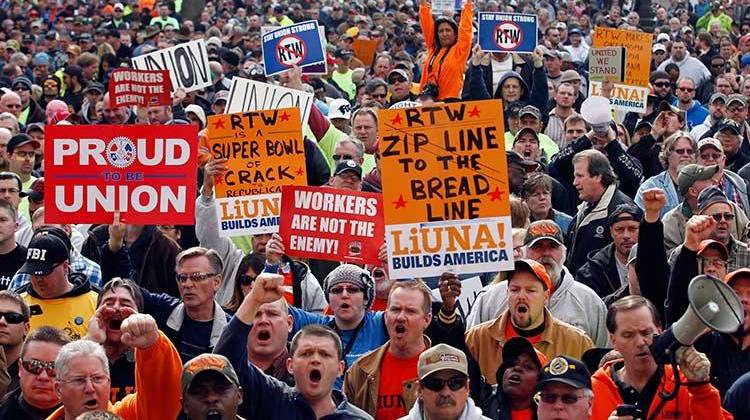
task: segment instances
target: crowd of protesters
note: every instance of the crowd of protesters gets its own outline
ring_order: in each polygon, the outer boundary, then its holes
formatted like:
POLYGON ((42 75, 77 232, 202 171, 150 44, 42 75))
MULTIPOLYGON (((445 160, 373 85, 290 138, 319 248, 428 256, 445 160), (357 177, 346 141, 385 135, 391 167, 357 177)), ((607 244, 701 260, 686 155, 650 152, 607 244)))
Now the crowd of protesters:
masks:
MULTIPOLYGON (((434 0, 278 0, 91 0, 1 0, 0 15, 0 419, 372 419, 519 420, 750 419, 750 10, 748 0, 705 1, 464 0, 456 10, 438 11, 434 0), (479 274, 484 287, 466 312, 457 310, 464 275, 445 273, 437 279, 390 279, 386 244, 380 249, 380 264, 366 266, 289 257, 279 233, 227 238, 218 229, 214 183, 228 168, 226 159, 201 160, 194 226, 127 224, 115 212, 112 224, 45 223, 44 132, 51 125, 150 124, 166 134, 172 125, 197 124, 204 146, 208 116, 224 113, 232 80, 239 77, 310 92, 315 101, 303 130, 309 186, 381 193, 378 110, 495 98, 503 108, 513 236, 513 270, 479 274), (604 27, 653 33, 651 69, 645 113, 609 110, 614 119, 608 128, 594 130, 580 110, 589 95, 588 57, 595 31, 604 27), (200 38, 206 42, 213 85, 198 91, 176 90, 171 106, 118 107, 109 96, 110 73, 141 55, 200 38), (697 275, 723 283, 738 296, 745 314, 736 330, 707 332, 665 359, 651 345, 692 306, 687 289, 697 275), (314 19, 325 29, 327 75, 305 75, 297 66, 276 77, 265 77, 260 28, 288 25, 314 19), (478 45, 477 12, 531 13, 539 20, 534 53, 484 52, 478 45), (356 40, 378 40, 372 61, 354 54, 356 40)), ((612 83, 603 82, 602 96, 613 96, 612 83)))

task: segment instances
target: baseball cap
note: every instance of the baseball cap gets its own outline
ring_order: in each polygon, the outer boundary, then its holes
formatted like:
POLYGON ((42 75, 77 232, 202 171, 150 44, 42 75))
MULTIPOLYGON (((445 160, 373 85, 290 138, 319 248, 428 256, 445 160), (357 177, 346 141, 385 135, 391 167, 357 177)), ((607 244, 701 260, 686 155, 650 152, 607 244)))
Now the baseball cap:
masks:
POLYGON ((418 378, 422 380, 431 374, 445 370, 454 370, 468 376, 468 364, 466 355, 460 350, 446 344, 440 343, 426 350, 420 354, 418 364, 418 378))
POLYGON ((581 81, 582 79, 579 73, 575 70, 570 69, 562 72, 561 78, 561 82, 581 81))
POLYGON ((214 95, 213 102, 214 104, 221 100, 225 101, 225 103, 228 99, 229 95, 229 91, 223 90, 221 90, 214 95))
POLYGON ((521 118, 526 115, 530 115, 533 116, 538 119, 541 120, 541 114, 538 108, 532 105, 525 105, 519 112, 519 118, 521 118))
POLYGON ((527 133, 531 133, 537 141, 538 143, 539 139, 539 136, 537 132, 537 131, 530 127, 524 127, 519 130, 516 134, 513 141, 513 144, 515 144, 521 136, 522 134, 527 133))
POLYGON ((741 278, 746 277, 750 277, 750 268, 741 268, 739 269, 727 274, 724 279, 725 283, 731 286, 733 282, 741 278))
POLYGON ((349 159, 347 160, 343 160, 337 164, 334 172, 334 176, 338 176, 348 171, 354 172, 361 180, 362 174, 362 169, 360 165, 353 160, 349 159))
POLYGON ((725 194, 718 187, 712 186, 705 189, 699 193, 697 201, 698 207, 698 213, 702 213, 710 206, 717 203, 729 203, 729 202, 725 194))
POLYGON ((342 98, 332 100, 329 107, 328 119, 344 119, 349 120, 351 116, 351 105, 349 101, 342 98))
POLYGON ((583 35, 582 30, 576 27, 574 28, 573 28, 568 31, 568 35, 569 37, 573 35, 578 35, 582 36, 583 35))
POLYGON ((660 43, 656 43, 652 48, 652 52, 655 52, 660 51, 665 52, 667 51, 666 47, 662 44, 660 43))
POLYGON ((718 165, 704 166, 696 164, 689 164, 679 169, 677 180, 677 184, 681 194, 685 194, 692 185, 697 181, 707 180, 713 177, 719 170, 718 165))
POLYGON ((19 269, 18 273, 36 276, 46 276, 59 264, 69 259, 69 252, 63 241, 55 235, 45 233, 34 236, 28 246, 26 261, 23 266, 19 269))
POLYGON ((741 134, 741 128, 739 124, 732 120, 727 118, 722 121, 719 125, 716 132, 720 132, 726 130, 732 131, 734 134, 739 135, 741 134))
POLYGON ((658 108, 659 112, 670 111, 678 115, 678 117, 682 119, 683 121, 685 118, 685 112, 679 108, 671 104, 666 99, 661 101, 658 108))
POLYGON ((634 131, 635 132, 636 132, 642 128, 648 128, 650 131, 652 127, 652 122, 646 119, 641 119, 636 125, 634 131))
POLYGON ((502 349, 502 357, 503 363, 513 361, 523 354, 527 354, 531 356, 533 361, 536 363, 537 367, 541 369, 548 361, 545 355, 534 348, 530 341, 524 337, 518 336, 517 337, 513 337, 506 341, 502 349))
POLYGON ((124 10, 124 7, 122 3, 115 3, 114 7, 113 5, 113 10, 118 10, 116 9, 123 10, 124 10))
POLYGON ((554 222, 550 220, 541 220, 530 223, 527 228, 524 242, 524 246, 530 247, 540 240, 548 239, 554 241, 560 245, 564 244, 563 234, 559 226, 554 222))
POLYGON ((722 146, 720 141, 717 139, 711 137, 707 137, 700 140, 697 144, 698 151, 699 151, 706 147, 713 147, 717 149, 719 151, 723 152, 723 146, 722 146))
POLYGON ((340 48, 337 48, 334 53, 334 58, 341 58, 346 59, 351 58, 352 54, 352 52, 344 50, 340 48))
POLYGON ((43 133, 44 131, 44 124, 42 123, 31 123, 26 126, 26 128, 25 133, 29 134, 30 132, 35 131, 39 131, 43 133))
POLYGON ((567 30, 567 24, 564 22, 558 22, 555 27, 559 30, 567 30))
POLYGON ((707 249, 711 248, 716 249, 720 253, 723 260, 729 260, 729 254, 726 246, 720 242, 711 239, 707 239, 700 242, 697 252, 697 255, 701 255, 707 249))
POLYGON ((611 226, 621 221, 635 221, 640 222, 643 215, 642 210, 638 207, 632 204, 626 203, 616 206, 615 208, 608 217, 608 224, 611 226))
POLYGON ((561 56, 560 51, 559 51, 555 49, 550 49, 544 46, 541 46, 543 54, 543 56, 547 56, 555 58, 560 58, 561 56))
POLYGON ((35 148, 39 148, 41 146, 39 142, 28 135, 23 133, 21 133, 13 136, 8 142, 6 148, 8 154, 12 154, 15 148, 31 143, 35 144, 35 148))
POLYGON ((747 106, 747 99, 743 95, 734 93, 736 94, 731 94, 727 97, 726 104, 728 107, 731 103, 735 102, 738 102, 742 104, 742 106, 747 106))
POLYGON ((215 37, 210 37, 206 42, 207 49, 212 46, 216 48, 220 48, 222 45, 220 38, 213 36, 215 37))
POLYGON ((224 356, 218 354, 204 353, 190 360, 184 364, 181 381, 181 386, 183 395, 187 392, 195 379, 200 375, 209 372, 213 372, 219 375, 229 382, 239 387, 240 383, 236 373, 228 359, 224 356))
POLYGON ((539 167, 538 163, 530 160, 526 160, 517 153, 513 151, 506 151, 506 157, 508 166, 509 165, 514 163, 519 164, 526 167, 527 172, 533 172, 539 167))
POLYGON ((32 83, 27 77, 21 76, 14 79, 13 79, 11 87, 14 88, 19 85, 21 85, 25 86, 28 91, 32 88, 32 83))
POLYGON ((545 289, 551 292, 553 288, 553 284, 544 266, 540 263, 531 259, 517 259, 514 263, 514 269, 508 273, 508 277, 509 281, 512 280, 513 274, 520 271, 525 271, 535 276, 543 284, 545 289))
POLYGON ((728 99, 728 97, 720 92, 716 92, 711 95, 711 96, 708 103, 711 104, 715 101, 720 99, 726 103, 728 99))
POLYGON ((395 83, 391 81, 393 75, 399 75, 401 76, 408 81, 409 79, 408 73, 403 69, 399 68, 397 68, 392 70, 388 73, 387 80, 389 84, 395 83))
POLYGON ((671 40, 669 35, 665 33, 659 33, 661 34, 657 35, 656 40, 657 43, 668 42, 671 40))
POLYGON ((90 91, 95 91, 101 94, 104 92, 104 85, 98 82, 90 82, 86 87, 84 90, 84 94, 90 91))
POLYGON ((578 389, 591 389, 591 380, 589 372, 584 363, 576 359, 566 356, 558 356, 553 359, 546 365, 542 369, 537 389, 543 388, 545 384, 556 382, 568 385, 578 389))
POLYGON ((27 197, 31 200, 37 202, 42 201, 44 197, 44 178, 42 177, 33 181, 29 189, 22 191, 20 194, 21 197, 27 197))

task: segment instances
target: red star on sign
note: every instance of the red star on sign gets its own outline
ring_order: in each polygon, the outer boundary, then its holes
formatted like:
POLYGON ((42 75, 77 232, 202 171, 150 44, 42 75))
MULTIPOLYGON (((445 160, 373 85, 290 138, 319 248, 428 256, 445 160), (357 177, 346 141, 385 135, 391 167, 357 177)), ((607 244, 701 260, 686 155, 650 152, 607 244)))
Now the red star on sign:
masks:
POLYGON ((225 128, 224 124, 224 120, 223 118, 219 118, 213 123, 214 127, 214 129, 219 129, 219 128, 223 129, 225 128))
POLYGON ((391 120, 391 124, 395 125, 399 125, 402 123, 402 119, 400 114, 397 114, 396 117, 395 117, 391 120))
POLYGON ((469 112, 469 116, 471 117, 475 117, 479 118, 480 116, 480 112, 477 106, 475 105, 471 111, 469 112))
POLYGON ((499 188, 500 187, 496 187, 495 190, 487 194, 490 196, 490 201, 501 201, 503 193, 499 188))
POLYGON ((285 122, 289 120, 290 116, 285 112, 280 116, 281 121, 283 121, 285 122))
POLYGON ((304 170, 300 167, 296 172, 296 173, 298 176, 302 176, 304 174, 304 170))
POLYGON ((398 200, 393 202, 395 206, 395 209, 403 208, 406 207, 406 202, 404 199, 403 194, 401 194, 398 200))

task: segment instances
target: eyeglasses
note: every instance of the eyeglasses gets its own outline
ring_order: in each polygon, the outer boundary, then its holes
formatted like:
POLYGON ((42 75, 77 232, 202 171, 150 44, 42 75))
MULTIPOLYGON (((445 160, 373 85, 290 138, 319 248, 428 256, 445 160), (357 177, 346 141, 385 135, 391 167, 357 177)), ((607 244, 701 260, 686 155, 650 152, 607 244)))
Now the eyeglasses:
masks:
POLYGON ((685 92, 692 92, 696 90, 694 88, 680 87, 678 89, 685 92))
POLYGON ((727 266, 728 262, 722 259, 718 258, 710 258, 712 259, 705 258, 701 258, 701 260, 704 266, 725 267, 727 266))
POLYGON ((734 113, 743 112, 745 109, 745 107, 741 106, 737 107, 727 107, 727 111, 734 113))
POLYGON ((701 153, 700 158, 704 160, 710 160, 708 159, 715 160, 721 158, 722 154, 720 153, 705 153, 707 154, 702 154, 701 153))
POLYGON ((652 84, 656 87, 663 88, 671 86, 671 82, 656 82, 652 84))
POLYGON ((4 318, 7 323, 10 324, 19 324, 25 321, 26 321, 26 319, 22 314, 14 312, 0 312, 0 318, 4 318))
POLYGON ((371 96, 374 98, 378 98, 383 99, 381 98, 386 98, 387 94, 372 94, 371 96))
POLYGON ((674 152, 680 155, 690 155, 694 154, 694 150, 691 148, 683 148, 681 149, 673 149, 673 153, 674 152))
POLYGON ((21 364, 24 369, 30 373, 34 375, 39 375, 43 371, 45 371, 49 377, 56 377, 55 362, 53 361, 44 361, 33 358, 30 360, 21 360, 21 364))
POLYGON ((16 188, 0 188, 0 194, 4 194, 8 193, 15 194, 20 193, 20 190, 16 188))
POLYGON ((571 394, 562 394, 562 395, 550 393, 538 393, 539 400, 547 404, 555 404, 560 399, 564 405, 572 405, 576 403, 585 396, 581 395, 571 394))
POLYGON ((447 379, 432 378, 428 377, 421 380, 419 382, 421 386, 427 389, 435 392, 440 391, 447 385, 451 391, 456 391, 464 387, 466 383, 466 377, 458 376, 447 379))
POLYGON ((400 78, 393 78, 389 79, 389 83, 391 84, 402 83, 407 81, 408 80, 402 77, 398 77, 400 78))
POLYGON ((712 214, 711 216, 716 222, 720 222, 722 219, 728 222, 729 222, 733 221, 735 217, 733 213, 715 213, 717 214, 712 214))
POLYGON ((188 279, 195 282, 202 282, 216 276, 220 273, 203 273, 197 272, 199 273, 192 273, 188 274, 180 273, 176 275, 176 280, 180 283, 185 283, 188 279))
POLYGON ((345 291, 350 295, 362 292, 362 289, 358 287, 354 286, 338 286, 330 289, 329 293, 331 294, 338 295, 342 294, 345 291))
POLYGON ((105 375, 92 375, 94 376, 75 377, 70 379, 64 380, 59 380, 60 382, 69 384, 75 387, 82 388, 90 381, 93 385, 97 386, 106 384, 110 380, 109 376, 105 375))
POLYGON ((332 157, 334 161, 345 160, 353 160, 354 158, 354 156, 346 154, 341 155, 337 154, 333 154, 332 157))
POLYGON ((256 277, 254 277, 247 275, 242 275, 239 277, 240 283, 240 284, 244 286, 248 286, 252 284, 256 279, 256 277))

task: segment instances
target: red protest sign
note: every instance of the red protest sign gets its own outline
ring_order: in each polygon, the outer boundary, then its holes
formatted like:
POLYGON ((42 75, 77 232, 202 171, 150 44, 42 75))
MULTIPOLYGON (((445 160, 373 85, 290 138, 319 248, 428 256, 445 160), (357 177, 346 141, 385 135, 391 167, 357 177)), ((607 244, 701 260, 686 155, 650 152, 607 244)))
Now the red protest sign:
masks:
POLYGON ((384 228, 382 196, 378 194, 329 188, 290 186, 284 185, 282 189, 282 198, 280 222, 280 234, 284 241, 286 254, 297 257, 365 264, 377 264, 379 249, 384 240, 384 228))
POLYGON ((133 105, 142 106, 172 105, 171 92, 171 81, 168 70, 139 70, 123 68, 118 68, 111 73, 109 80, 109 91, 110 99, 116 107, 133 105))
POLYGON ((45 128, 45 221, 52 223, 111 223, 114 211, 120 211, 124 222, 131 224, 193 224, 196 192, 197 150, 197 125, 174 125, 158 130, 146 125, 109 125, 87 126, 52 125, 45 128))

